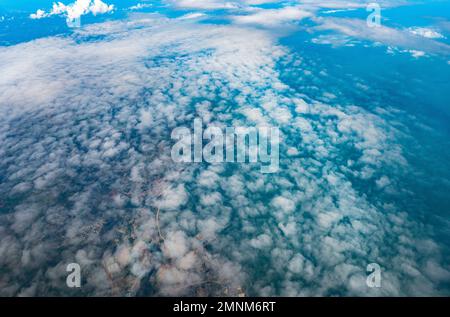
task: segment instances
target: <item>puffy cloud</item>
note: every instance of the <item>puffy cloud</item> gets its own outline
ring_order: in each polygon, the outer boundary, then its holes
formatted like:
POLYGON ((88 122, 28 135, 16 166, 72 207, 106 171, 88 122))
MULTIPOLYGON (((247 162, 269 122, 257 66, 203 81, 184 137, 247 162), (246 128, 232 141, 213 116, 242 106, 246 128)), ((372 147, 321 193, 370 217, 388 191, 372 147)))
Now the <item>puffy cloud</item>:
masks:
POLYGON ((426 54, 425 52, 416 50, 410 50, 407 52, 411 53, 411 55, 415 58, 417 58, 425 56, 426 54))
POLYGON ((382 25, 378 27, 368 27, 365 20, 341 18, 330 18, 316 17, 315 20, 318 25, 312 29, 317 31, 326 30, 333 30, 351 37, 379 42, 388 45, 421 51, 446 55, 450 55, 450 45, 436 41, 431 37, 427 36, 424 38, 423 34, 431 35, 426 32, 411 32, 407 30, 402 30, 382 25))
POLYGON ((253 247, 257 249, 261 249, 268 248, 272 245, 272 241, 270 236, 266 234, 262 234, 257 237, 251 240, 250 240, 249 244, 253 247))
POLYGON ((237 3, 232 1, 212 0, 166 0, 172 5, 180 8, 199 9, 209 10, 218 9, 226 9, 237 8, 237 3))
POLYGON ((272 201, 273 208, 274 207, 280 209, 288 213, 293 212, 295 209, 295 203, 291 200, 288 198, 281 196, 276 196, 272 201))
POLYGON ((100 0, 76 0, 74 3, 66 5, 61 2, 57 2, 53 3, 52 9, 47 13, 40 9, 34 14, 30 14, 30 18, 35 19, 39 19, 55 15, 65 15, 68 21, 72 21, 79 18, 83 15, 91 13, 94 15, 102 14, 110 12, 114 10, 114 5, 109 5, 100 0))
MULTIPOLYGON (((0 263, 4 273, 0 277, 0 295, 35 294, 70 295, 64 280, 66 264, 76 261, 83 265, 83 295, 307 295, 425 295, 445 294, 447 290, 437 287, 448 280, 448 269, 438 241, 433 241, 420 223, 399 206, 371 197, 361 187, 380 189, 395 188, 398 177, 408 166, 399 138, 401 125, 393 125, 387 113, 372 111, 355 105, 341 104, 338 91, 332 91, 336 97, 323 103, 285 84, 281 75, 282 70, 309 70, 312 78, 319 82, 321 70, 292 62, 300 58, 278 43, 268 30, 232 25, 203 25, 192 20, 168 19, 152 15, 129 20, 89 25, 69 35, 45 38, 0 49, 0 146, 0 205, 7 211, 0 213, 0 263), (284 138, 280 145, 280 172, 274 175, 262 175, 258 167, 251 164, 175 164, 170 157, 170 132, 177 126, 188 126, 197 115, 219 126, 252 125, 266 123, 279 126, 284 138), (367 289, 364 277, 367 261, 375 261, 389 271, 383 277, 383 289, 367 289), (265 275, 254 269, 262 262, 268 267, 265 275)), ((327 91, 320 87, 320 97, 327 91)))
POLYGON ((206 16, 204 13, 196 12, 197 13, 192 13, 186 14, 178 18, 178 19, 183 20, 191 19, 195 19, 206 16))
POLYGON ((234 23, 243 24, 248 24, 266 26, 264 27, 278 26, 282 24, 293 22, 298 22, 303 19, 312 16, 312 13, 303 9, 300 7, 289 6, 279 9, 264 9, 252 11, 246 15, 233 16, 231 17, 234 23))

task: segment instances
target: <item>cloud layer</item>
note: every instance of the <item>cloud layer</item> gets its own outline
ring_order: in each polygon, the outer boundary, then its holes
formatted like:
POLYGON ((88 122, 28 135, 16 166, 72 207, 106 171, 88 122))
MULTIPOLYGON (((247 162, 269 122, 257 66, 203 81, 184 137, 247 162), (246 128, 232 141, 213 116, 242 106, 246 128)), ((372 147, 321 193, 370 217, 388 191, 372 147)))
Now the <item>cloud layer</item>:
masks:
MULTIPOLYGON (((277 38, 267 30, 238 25, 208 25, 185 19, 167 19, 153 14, 134 19, 90 25, 67 36, 51 37, 0 49, 1 68, 0 89, 0 205, 0 268, 0 295, 8 295, 190 295, 327 296, 340 295, 375 296, 448 294, 449 270, 439 244, 431 239, 428 230, 398 206, 382 199, 384 195, 401 192, 396 178, 410 170, 401 142, 402 132, 384 111, 370 111, 361 106, 334 101, 337 94, 320 85, 321 69, 277 43, 277 38), (270 124, 279 127, 282 133, 280 172, 276 174, 261 174, 258 164, 174 164, 170 157, 172 128, 190 125, 197 116, 210 125, 221 127, 270 124), (312 98, 283 80, 282 72, 308 73, 317 83, 323 99, 312 98), (78 262, 82 268, 83 285, 81 290, 69 290, 65 284, 66 264, 78 262), (366 264, 376 262, 383 268, 382 288, 372 289, 366 286, 366 264), (372 199, 358 184, 364 184, 381 199, 372 199)), ((339 29, 342 33, 374 39, 388 39, 387 35, 355 33, 360 23, 350 20, 339 29)), ((282 9, 267 12, 282 17, 303 14, 295 9, 282 9)), ((324 20, 322 29, 336 28, 336 20, 324 20)), ((257 10, 251 21, 262 21, 257 10)))
POLYGON ((30 18, 35 19, 39 19, 55 15, 62 15, 66 17, 68 21, 72 21, 79 18, 83 15, 89 14, 90 13, 94 15, 102 14, 110 12, 114 10, 114 6, 106 4, 100 0, 77 0, 73 3, 66 5, 61 2, 57 2, 53 3, 52 9, 48 12, 40 9, 35 13, 30 15, 30 18))

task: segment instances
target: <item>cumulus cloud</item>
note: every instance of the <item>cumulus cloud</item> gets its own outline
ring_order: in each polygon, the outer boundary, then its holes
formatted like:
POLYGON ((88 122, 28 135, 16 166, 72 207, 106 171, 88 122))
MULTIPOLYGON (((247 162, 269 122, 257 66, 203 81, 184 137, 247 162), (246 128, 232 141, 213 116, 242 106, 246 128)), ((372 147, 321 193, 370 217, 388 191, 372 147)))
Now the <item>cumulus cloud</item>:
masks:
POLYGON ((238 7, 237 3, 232 1, 212 0, 167 0, 167 2, 174 6, 179 8, 196 9, 212 10, 217 9, 232 9, 238 7))
POLYGON ((153 4, 149 3, 139 3, 137 4, 130 7, 129 6, 129 10, 138 10, 146 8, 149 8, 153 6, 153 4))
POLYGON ((48 14, 44 11, 40 9, 39 8, 36 12, 36 13, 30 15, 30 18, 33 19, 40 19, 48 16, 48 14))
POLYGON ((57 2, 53 3, 53 7, 49 12, 39 9, 35 14, 31 14, 30 17, 32 19, 39 19, 55 15, 62 15, 66 17, 68 21, 72 21, 79 18, 83 15, 89 14, 90 13, 94 15, 102 14, 110 12, 114 10, 114 5, 109 5, 100 0, 76 0, 75 2, 67 5, 61 2, 57 2))
POLYGON ((293 22, 297 22, 305 18, 312 16, 312 13, 304 10, 299 7, 290 6, 279 9, 264 9, 253 11, 246 15, 232 16, 231 18, 234 23, 243 24, 249 24, 267 26, 277 26, 286 23, 293 22))
MULTIPOLYGON (((301 4, 306 7, 333 9, 345 9, 366 8, 368 4, 374 2, 371 0, 363 0, 359 1, 351 0, 332 0, 328 1, 314 0, 297 0, 296 2, 301 4)), ((404 4, 404 1, 390 0, 381 0, 376 2, 383 8, 385 8, 404 4)))

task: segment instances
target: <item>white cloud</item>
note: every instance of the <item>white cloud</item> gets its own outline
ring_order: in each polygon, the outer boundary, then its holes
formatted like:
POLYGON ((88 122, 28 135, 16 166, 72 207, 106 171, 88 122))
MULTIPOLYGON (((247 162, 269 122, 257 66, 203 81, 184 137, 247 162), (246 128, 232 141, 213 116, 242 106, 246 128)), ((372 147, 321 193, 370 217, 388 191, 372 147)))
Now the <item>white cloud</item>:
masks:
MULTIPOLYGON (((0 173, 5 176, 0 185, 0 203, 8 212, 0 214, 0 264, 4 273, 0 278, 0 295, 24 294, 59 295, 67 293, 63 276, 66 264, 76 260, 83 263, 83 288, 88 295, 225 295, 233 296, 243 293, 259 295, 327 295, 339 288, 344 295, 441 295, 447 292, 437 286, 448 279, 448 267, 441 255, 439 241, 432 241, 423 226, 398 206, 368 197, 354 181, 369 186, 395 186, 398 173, 409 172, 399 138, 401 125, 392 123, 387 114, 369 111, 359 106, 323 103, 284 85, 278 65, 300 58, 278 43, 270 31, 234 25, 210 25, 146 15, 135 19, 89 25, 70 35, 45 38, 26 43, 0 48, 0 173), (209 122, 222 126, 283 122, 280 128, 285 136, 280 151, 280 172, 275 175, 261 175, 259 168, 250 164, 206 166, 199 164, 174 164, 170 157, 170 132, 174 127, 190 125, 194 116, 209 117, 209 122), (367 289, 362 278, 368 259, 388 268, 381 290, 367 289), (258 274, 259 252, 264 256, 269 274, 258 274), (389 175, 390 185, 384 184, 383 175, 389 175), (106 35, 97 41, 89 41, 96 35, 106 35)), ((318 83, 318 97, 325 92, 320 70, 303 61, 295 66, 301 71, 309 70, 313 80, 318 83)), ((396 120, 401 120, 402 114, 394 111, 396 120)))
POLYGON ((132 5, 134 6, 129 7, 129 10, 139 10, 144 8, 148 8, 154 6, 150 3, 139 3, 136 5, 132 5))
POLYGON ((382 25, 378 27, 371 28, 367 27, 366 21, 357 19, 337 18, 324 18, 318 17, 314 19, 318 25, 312 29, 317 30, 333 30, 354 38, 369 40, 382 43, 389 46, 400 47, 420 51, 425 51, 431 53, 450 55, 450 46, 446 44, 439 42, 429 38, 425 38, 417 36, 406 30, 402 30, 382 25))
POLYGON ((409 50, 409 51, 414 58, 417 58, 425 56, 426 54, 425 52, 417 50, 409 50))
POLYGON ((35 14, 31 14, 30 17, 32 19, 40 19, 45 17, 49 15, 45 13, 45 11, 38 9, 36 13, 35 14))
MULTIPOLYGON (((328 0, 322 1, 324 0, 297 0, 296 2, 306 7, 318 8, 335 9, 339 9, 334 11, 346 10, 362 8, 366 8, 368 4, 374 2, 371 0, 328 0)), ((404 1, 390 0, 380 0, 376 2, 383 8, 387 8, 404 4, 404 1)))
POLYGON ((164 190, 164 191, 162 195, 162 200, 158 202, 158 207, 163 209, 164 210, 176 210, 183 206, 187 201, 188 197, 186 190, 183 184, 181 184, 174 188, 170 187, 164 190))
POLYGON ((294 7, 290 6, 285 8, 277 9, 264 9, 252 11, 251 10, 249 14, 245 15, 232 16, 231 18, 234 23, 241 24, 247 24, 260 25, 268 27, 281 25, 282 23, 298 22, 303 19, 312 16, 311 12, 303 10, 301 7, 294 7))
POLYGON ((229 1, 215 0, 167 0, 167 2, 176 7, 182 8, 195 9, 213 10, 218 9, 228 9, 237 8, 238 6, 236 2, 229 1))
POLYGON ((295 209, 295 201, 294 203, 291 199, 281 196, 277 196, 277 197, 273 199, 271 203, 275 209, 276 208, 281 209, 283 212, 290 213, 294 211, 295 209))
POLYGON ((264 249, 269 247, 272 245, 272 241, 270 236, 266 234, 261 234, 261 235, 251 240, 250 240, 249 244, 253 247, 257 249, 264 249))
POLYGON ((196 12, 194 13, 192 13, 186 14, 178 18, 178 19, 182 20, 195 19, 206 16, 204 13, 196 12))
POLYGON ((427 38, 435 39, 444 38, 444 36, 440 33, 430 28, 418 27, 412 27, 408 29, 412 34, 420 36, 427 38))
POLYGON ((55 15, 65 15, 68 21, 72 21, 79 18, 83 15, 91 13, 94 15, 102 14, 110 12, 114 10, 114 5, 109 5, 100 0, 76 0, 75 2, 67 5, 61 2, 53 3, 52 9, 47 13, 43 10, 39 9, 35 14, 31 14, 29 18, 35 19, 39 19, 55 15))

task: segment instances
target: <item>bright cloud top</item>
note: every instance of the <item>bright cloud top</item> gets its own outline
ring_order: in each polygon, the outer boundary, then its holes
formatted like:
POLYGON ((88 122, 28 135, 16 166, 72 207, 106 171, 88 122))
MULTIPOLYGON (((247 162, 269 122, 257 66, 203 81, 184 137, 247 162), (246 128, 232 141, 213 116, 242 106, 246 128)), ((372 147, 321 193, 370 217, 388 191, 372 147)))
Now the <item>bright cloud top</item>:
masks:
POLYGON ((91 13, 94 15, 103 14, 114 10, 114 5, 109 5, 100 0, 77 0, 73 3, 66 5, 61 2, 54 3, 52 8, 48 13, 40 9, 35 13, 30 15, 30 18, 35 19, 39 19, 55 15, 65 15, 68 21, 72 21, 79 18, 83 15, 91 13))

